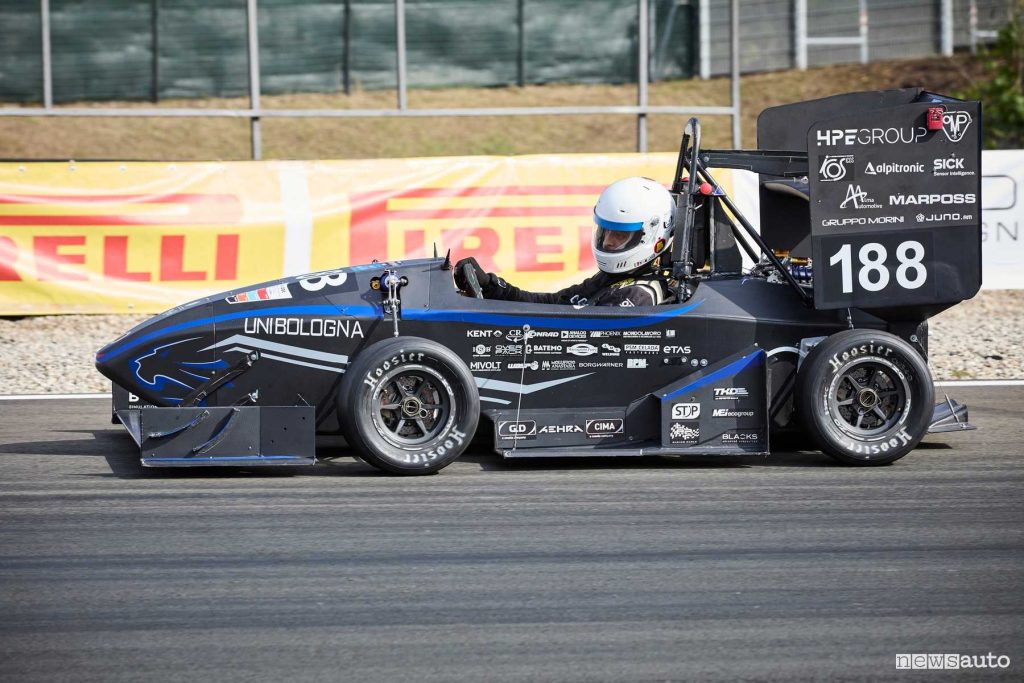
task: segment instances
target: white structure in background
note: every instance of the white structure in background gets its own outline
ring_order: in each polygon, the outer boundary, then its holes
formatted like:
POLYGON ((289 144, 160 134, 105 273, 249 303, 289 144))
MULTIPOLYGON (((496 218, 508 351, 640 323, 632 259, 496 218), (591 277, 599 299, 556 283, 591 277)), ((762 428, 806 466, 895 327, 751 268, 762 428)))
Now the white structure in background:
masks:
MULTIPOLYGON (((1024 150, 994 150, 982 152, 982 225, 983 289, 1024 289, 1024 179, 1024 150)), ((756 174, 745 171, 733 171, 733 196, 739 209, 759 231, 758 179, 756 174)), ((752 264, 744 255, 744 266, 748 267, 752 264)))

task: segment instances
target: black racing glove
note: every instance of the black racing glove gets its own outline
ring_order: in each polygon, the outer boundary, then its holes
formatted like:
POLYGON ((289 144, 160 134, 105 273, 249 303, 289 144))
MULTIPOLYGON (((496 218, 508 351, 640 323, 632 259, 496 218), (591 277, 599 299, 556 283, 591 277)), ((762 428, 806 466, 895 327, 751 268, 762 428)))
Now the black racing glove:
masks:
POLYGON ((483 291, 486 292, 492 284, 492 279, 496 276, 483 270, 474 257, 464 258, 457 262, 454 272, 454 281, 459 290, 466 292, 470 291, 463 269, 464 265, 469 264, 475 272, 478 281, 483 291))

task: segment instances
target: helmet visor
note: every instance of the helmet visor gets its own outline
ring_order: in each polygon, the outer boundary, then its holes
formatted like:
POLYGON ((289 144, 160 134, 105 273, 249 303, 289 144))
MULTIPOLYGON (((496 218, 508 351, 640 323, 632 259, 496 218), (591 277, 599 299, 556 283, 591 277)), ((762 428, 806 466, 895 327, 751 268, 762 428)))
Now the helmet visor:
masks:
POLYGON ((594 240, 595 249, 601 252, 612 254, 625 252, 637 246, 644 237, 643 222, 627 223, 611 221, 602 218, 595 213, 594 218, 597 228, 594 240))

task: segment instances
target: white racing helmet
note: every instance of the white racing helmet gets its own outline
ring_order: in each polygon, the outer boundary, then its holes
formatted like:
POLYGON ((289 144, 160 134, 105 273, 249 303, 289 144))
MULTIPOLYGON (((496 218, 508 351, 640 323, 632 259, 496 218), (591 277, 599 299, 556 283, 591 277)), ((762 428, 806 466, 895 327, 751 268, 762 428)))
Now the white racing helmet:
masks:
POLYGON ((592 245, 595 259, 601 271, 608 273, 619 273, 631 271, 652 261, 669 246, 675 205, 671 195, 662 185, 653 180, 642 177, 631 177, 617 181, 606 188, 600 196, 594 208, 594 220, 597 227, 592 245))

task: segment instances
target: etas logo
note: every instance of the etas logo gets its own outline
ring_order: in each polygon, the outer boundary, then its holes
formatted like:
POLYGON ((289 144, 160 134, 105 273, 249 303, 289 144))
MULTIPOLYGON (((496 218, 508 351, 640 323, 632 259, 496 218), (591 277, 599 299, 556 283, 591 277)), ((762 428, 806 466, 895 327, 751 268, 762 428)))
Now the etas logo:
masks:
POLYGON ((672 405, 671 416, 672 420, 694 419, 699 418, 701 411, 701 404, 697 403, 677 403, 672 405))

